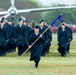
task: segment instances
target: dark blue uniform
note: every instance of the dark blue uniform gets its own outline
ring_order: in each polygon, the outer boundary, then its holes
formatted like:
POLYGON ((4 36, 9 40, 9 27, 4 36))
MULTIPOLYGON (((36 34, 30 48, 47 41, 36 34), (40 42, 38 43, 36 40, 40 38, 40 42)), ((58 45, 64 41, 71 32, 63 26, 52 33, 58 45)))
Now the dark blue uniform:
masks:
POLYGON ((66 29, 68 33, 68 42, 67 49, 67 53, 69 53, 70 47, 70 43, 73 39, 72 31, 70 27, 66 26, 66 29))
MULTIPOLYGON (((42 48, 42 41, 44 41, 44 38, 43 37, 39 39, 32 47, 30 51, 31 52, 30 61, 34 60, 35 64, 36 62, 35 66, 37 67, 40 60, 42 48)), ((35 33, 33 33, 30 38, 29 40, 30 46, 40 35, 38 32, 37 36, 35 33)))
POLYGON ((30 36, 32 32, 30 31, 32 31, 31 27, 27 26, 25 26, 25 29, 27 37, 27 42, 29 40, 29 36, 30 36))
MULTIPOLYGON (((42 56, 45 56, 46 54, 46 47, 45 49, 46 45, 46 33, 44 33, 45 42, 44 40, 42 43, 43 46, 42 51, 42 56)), ((46 29, 46 27, 41 28, 41 26, 39 30, 40 34, 42 34, 46 29)))
POLYGON ((11 51, 15 51, 16 45, 16 27, 14 25, 10 25, 10 34, 9 47, 10 52, 11 51))
POLYGON ((58 39, 58 41, 60 45, 61 49, 60 54, 61 52, 61 56, 65 56, 66 54, 67 46, 68 38, 68 34, 66 30, 63 31, 62 28, 59 32, 58 39))
POLYGON ((5 44, 5 50, 6 48, 5 52, 9 51, 9 46, 10 34, 11 36, 10 31, 10 26, 7 22, 4 26, 4 27, 6 30, 7 38, 5 44))
POLYGON ((5 27, 3 26, 2 28, 0 25, 0 56, 4 55, 4 57, 6 52, 6 48, 8 37, 8 35, 5 27))
POLYGON ((8 38, 9 40, 10 36, 10 26, 7 22, 5 25, 4 23, 4 26, 7 32, 8 38))
MULTIPOLYGON (((60 54, 61 52, 61 45, 59 41, 58 44, 58 49, 57 49, 60 54)), ((61 25, 58 29, 57 37, 59 36, 59 33, 62 28, 61 29, 61 25)), ((57 39, 58 39, 59 38, 57 38, 57 39)))
POLYGON ((27 47, 27 36, 25 30, 25 26, 23 24, 20 28, 20 25, 17 25, 16 29, 17 35, 16 33, 17 37, 17 42, 18 50, 18 54, 20 57, 25 50, 25 47, 27 47))
POLYGON ((50 29, 49 28, 46 32, 46 52, 49 53, 49 51, 52 39, 52 33, 50 29))
MULTIPOLYGON (((42 56, 45 56, 47 52, 48 54, 49 50, 51 44, 52 38, 52 34, 50 29, 49 29, 44 33, 45 41, 43 43, 42 56)), ((42 34, 47 28, 48 27, 44 25, 43 28, 40 28, 39 32, 42 34)))
MULTIPOLYGON (((67 26, 65 26, 66 31, 67 29, 68 36, 68 40, 67 51, 69 54, 70 46, 70 41, 72 41, 73 37, 71 28, 70 28, 67 26)), ((61 47, 60 48, 60 43, 58 43, 59 47, 58 48, 59 53, 60 53, 61 47)), ((61 27, 61 25, 58 30, 58 35, 59 37, 59 32, 62 28, 61 27)))
POLYGON ((0 27, 0 56, 2 56, 4 51, 4 44, 6 40, 6 32, 4 28, 4 26, 2 29, 0 25, 0 27))

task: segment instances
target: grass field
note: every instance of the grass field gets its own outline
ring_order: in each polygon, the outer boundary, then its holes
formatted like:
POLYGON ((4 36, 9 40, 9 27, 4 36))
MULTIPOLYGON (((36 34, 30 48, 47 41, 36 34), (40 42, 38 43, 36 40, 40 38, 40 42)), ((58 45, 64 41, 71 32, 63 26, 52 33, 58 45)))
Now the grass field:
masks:
POLYGON ((57 51, 57 43, 56 34, 53 34, 53 39, 52 46, 50 48, 50 53, 48 54, 44 57, 42 57, 38 68, 36 69, 34 66, 34 62, 30 62, 29 59, 30 54, 29 53, 25 54, 22 58, 19 59, 18 55, 17 57, 17 52, 12 53, 8 53, 6 57, 0 57, 0 75, 76 75, 76 34, 74 34, 74 39, 71 43, 71 45, 70 54, 69 54, 65 57, 61 57, 59 53, 57 51))

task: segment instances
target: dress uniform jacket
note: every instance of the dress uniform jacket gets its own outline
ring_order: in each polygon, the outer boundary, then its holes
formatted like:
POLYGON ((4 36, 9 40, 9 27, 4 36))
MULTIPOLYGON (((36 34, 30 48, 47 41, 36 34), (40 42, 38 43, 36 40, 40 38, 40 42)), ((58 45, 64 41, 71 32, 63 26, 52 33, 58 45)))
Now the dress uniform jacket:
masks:
MULTIPOLYGON (((39 62, 40 60, 41 53, 42 47, 42 41, 44 41, 44 37, 43 37, 39 39, 32 47, 30 51, 31 51, 30 61, 34 60, 35 61, 39 62)), ((33 33, 30 38, 29 40, 30 46, 40 35, 41 34, 35 35, 37 34, 33 33)))

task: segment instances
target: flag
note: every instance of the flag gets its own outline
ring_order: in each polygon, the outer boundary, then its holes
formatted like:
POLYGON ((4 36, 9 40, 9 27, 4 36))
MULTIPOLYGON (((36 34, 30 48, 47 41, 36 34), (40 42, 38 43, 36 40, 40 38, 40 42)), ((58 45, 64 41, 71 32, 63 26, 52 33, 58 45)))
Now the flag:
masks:
POLYGON ((57 27, 57 21, 62 22, 63 22, 62 15, 61 13, 52 23, 51 26, 56 27, 57 27))

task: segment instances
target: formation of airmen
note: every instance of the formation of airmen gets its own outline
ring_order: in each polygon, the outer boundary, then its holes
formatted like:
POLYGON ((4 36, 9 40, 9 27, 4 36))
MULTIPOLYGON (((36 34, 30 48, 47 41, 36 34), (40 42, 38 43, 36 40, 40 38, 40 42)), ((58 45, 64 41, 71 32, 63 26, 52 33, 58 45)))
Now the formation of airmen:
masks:
MULTIPOLYGON (((0 24, 0 56, 6 56, 7 52, 8 52, 12 51, 16 49, 17 46, 18 48, 18 56, 21 56, 26 49, 31 46, 32 43, 38 38, 40 34, 44 32, 47 27, 47 25, 45 25, 45 21, 43 20, 40 21, 40 26, 36 25, 38 26, 33 25, 35 24, 33 21, 32 26, 31 28, 28 24, 28 21, 27 20, 23 21, 22 18, 19 18, 19 22, 18 25, 15 26, 11 20, 7 20, 7 19, 3 17, 0 24)), ((42 37, 42 39, 38 40, 35 44, 30 50, 31 54, 31 56, 30 60, 34 60, 36 63, 35 67, 36 66, 37 67, 38 65, 39 60, 40 62, 40 56, 45 56, 48 52, 49 54, 49 50, 52 39, 52 34, 50 30, 50 28, 42 37), (36 51, 37 53, 34 52, 36 51)))
MULTIPOLYGON (((21 18, 19 18, 19 22, 18 25, 14 25, 12 21, 11 20, 7 20, 7 19, 3 17, 0 23, 0 56, 6 56, 7 52, 14 51, 15 51, 15 50, 18 46, 18 56, 20 56, 25 52, 27 48, 31 47, 31 44, 39 37, 41 38, 34 44, 30 50, 31 54, 30 57, 30 61, 34 60, 35 64, 35 66, 37 69, 41 56, 45 56, 48 52, 49 54, 50 45, 51 47, 52 35, 51 31, 49 28, 44 34, 43 36, 42 34, 48 27, 48 26, 44 20, 41 20, 39 25, 35 25, 35 22, 32 23, 32 26, 30 26, 28 25, 28 21, 26 20, 22 21, 24 20, 21 18)), ((61 56, 65 56, 68 52, 69 54, 70 42, 71 40, 72 42, 72 32, 70 28, 69 28, 67 23, 63 22, 62 21, 61 25, 58 30, 58 47, 59 45, 58 50, 60 54, 61 52, 61 56)))

